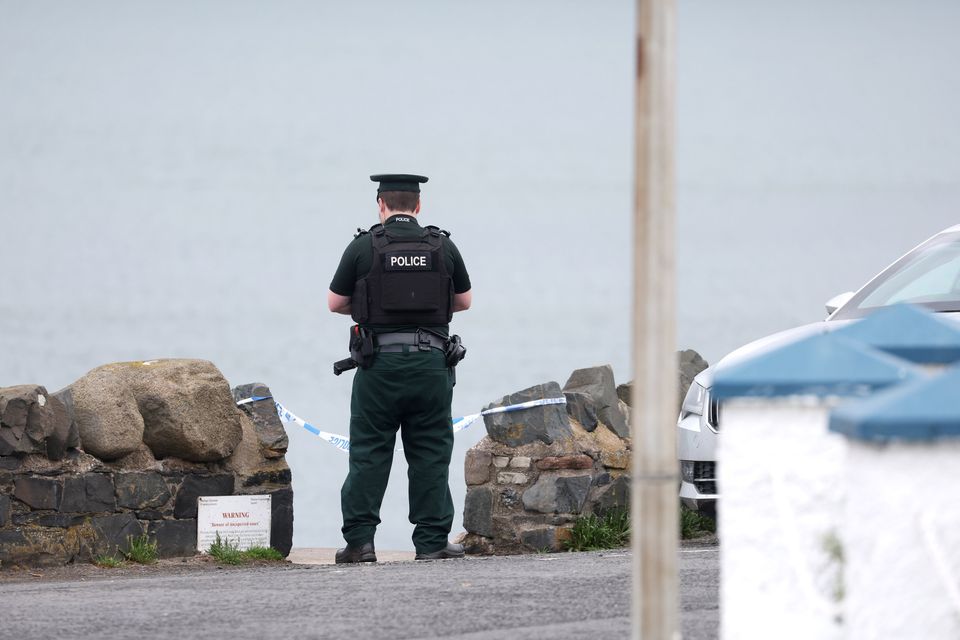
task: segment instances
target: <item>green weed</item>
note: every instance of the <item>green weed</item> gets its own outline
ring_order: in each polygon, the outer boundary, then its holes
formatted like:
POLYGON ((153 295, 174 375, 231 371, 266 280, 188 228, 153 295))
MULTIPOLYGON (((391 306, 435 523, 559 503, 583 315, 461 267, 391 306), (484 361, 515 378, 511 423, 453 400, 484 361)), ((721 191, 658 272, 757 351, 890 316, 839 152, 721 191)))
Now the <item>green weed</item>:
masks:
POLYGON ((112 555, 99 555, 94 558, 94 564, 102 568, 117 568, 123 565, 123 561, 122 559, 112 555))
POLYGON ((280 551, 271 547, 252 547, 243 552, 243 553, 247 558, 255 560, 278 561, 283 561, 284 557, 280 551))
POLYGON ((221 539, 219 533, 217 533, 214 541, 209 548, 208 553, 220 563, 234 565, 242 564, 245 560, 241 551, 236 543, 232 543, 229 539, 225 540, 221 539))
POLYGON ((716 532, 716 524, 713 519, 681 505, 680 512, 680 533, 682 539, 690 539, 697 538, 716 532))
POLYGON ((228 540, 223 540, 218 533, 208 550, 209 555, 222 564, 237 565, 259 560, 274 561, 281 561, 285 558, 279 551, 271 547, 261 547, 257 546, 241 551, 238 544, 228 540))
POLYGON ((588 515, 577 518, 571 530, 569 539, 563 542, 565 549, 569 551, 589 551, 624 547, 629 543, 630 533, 630 517, 628 511, 621 509, 615 509, 600 515, 588 515))
POLYGON ((141 564, 152 564, 158 559, 157 543, 150 540, 146 533, 137 537, 127 536, 128 550, 121 553, 127 560, 141 564))

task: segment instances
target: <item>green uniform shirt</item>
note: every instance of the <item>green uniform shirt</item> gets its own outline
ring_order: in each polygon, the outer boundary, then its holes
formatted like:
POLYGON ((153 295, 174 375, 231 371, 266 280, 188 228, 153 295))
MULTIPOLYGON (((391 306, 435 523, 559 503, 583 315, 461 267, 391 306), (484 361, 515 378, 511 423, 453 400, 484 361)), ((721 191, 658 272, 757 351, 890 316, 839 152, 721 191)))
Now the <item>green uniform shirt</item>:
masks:
MULTIPOLYGON (((329 287, 332 292, 344 296, 352 296, 356 282, 371 270, 373 258, 372 236, 368 233, 360 235, 351 242, 345 250, 329 287)), ((471 289, 470 279, 459 250, 449 237, 443 236, 444 256, 448 273, 451 275, 455 293, 465 293, 471 289)), ((423 232, 414 215, 396 214, 387 219, 383 225, 398 237, 419 237, 423 232)), ((377 333, 415 329, 415 325, 395 326, 378 326, 369 327, 377 333)), ((448 333, 448 325, 436 325, 430 327, 446 334, 448 333)))

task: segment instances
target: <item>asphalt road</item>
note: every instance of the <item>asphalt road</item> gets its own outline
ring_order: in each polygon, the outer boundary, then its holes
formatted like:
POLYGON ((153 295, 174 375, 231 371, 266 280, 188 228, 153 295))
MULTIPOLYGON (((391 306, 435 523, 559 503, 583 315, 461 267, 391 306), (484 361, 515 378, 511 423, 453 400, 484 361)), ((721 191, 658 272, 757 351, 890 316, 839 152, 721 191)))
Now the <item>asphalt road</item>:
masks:
MULTIPOLYGON (((20 640, 136 638, 166 637, 181 640, 196 638, 270 639, 274 638, 371 639, 457 638, 462 640, 627 638, 630 626, 630 553, 626 551, 550 554, 424 562, 399 562, 347 567, 332 565, 267 567, 177 575, 57 582, 25 582, 0 584, 0 637, 20 640)), ((718 637, 718 547, 681 549, 679 558, 682 635, 687 640, 704 640, 718 637)))

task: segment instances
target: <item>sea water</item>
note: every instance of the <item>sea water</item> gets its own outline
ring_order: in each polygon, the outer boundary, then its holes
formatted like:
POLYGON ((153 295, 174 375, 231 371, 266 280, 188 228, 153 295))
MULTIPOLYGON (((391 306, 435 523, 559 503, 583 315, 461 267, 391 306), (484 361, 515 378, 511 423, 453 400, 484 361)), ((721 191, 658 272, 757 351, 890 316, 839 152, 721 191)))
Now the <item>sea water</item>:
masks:
MULTIPOLYGON (((549 380, 563 383, 574 368, 610 363, 619 382, 631 379, 633 2, 226 2, 182 3, 0 1, 0 386, 35 382, 57 390, 104 362, 167 357, 208 358, 234 383, 265 381, 284 405, 325 431, 347 434, 351 374, 333 377, 330 363, 346 356, 348 318, 327 312, 325 293, 342 251, 354 231, 377 222, 372 172, 426 173, 421 221, 451 230, 471 273, 475 306, 453 322, 470 351, 458 370, 453 415, 470 414, 506 394, 549 380)), ((861 284, 925 237, 960 220, 960 131, 955 122, 960 93, 952 65, 960 51, 951 31, 959 10, 952 3, 753 3, 679 2, 677 88, 677 348, 696 348, 711 362, 743 343, 777 330, 823 318, 826 299, 861 284)), ((288 455, 295 493, 295 546, 339 545, 339 491, 347 455, 292 425, 288 455)), ((378 547, 410 549, 404 460, 398 454, 383 509, 378 547)), ((460 530, 464 452, 485 434, 481 421, 458 435, 450 478, 460 530)))

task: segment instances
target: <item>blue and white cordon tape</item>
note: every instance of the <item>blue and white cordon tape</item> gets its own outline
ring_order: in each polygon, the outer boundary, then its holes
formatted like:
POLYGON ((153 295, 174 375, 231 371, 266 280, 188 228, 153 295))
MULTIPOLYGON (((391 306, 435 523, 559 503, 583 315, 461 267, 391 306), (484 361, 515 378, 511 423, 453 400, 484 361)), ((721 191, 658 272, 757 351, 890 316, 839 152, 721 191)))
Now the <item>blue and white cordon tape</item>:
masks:
MULTIPOLYGON (((566 397, 558 397, 533 400, 512 405, 491 408, 477 413, 455 418, 452 422, 452 429, 454 433, 461 431, 472 425, 476 420, 485 415, 518 411, 541 406, 566 404, 566 397)), ((279 417, 283 422, 296 424, 342 451, 349 452, 350 446, 350 441, 348 437, 323 431, 314 426, 291 412, 279 402, 274 401, 275 406, 279 417)), ((272 396, 253 396, 236 402, 238 406, 265 400, 272 400, 272 396)), ((403 450, 399 446, 398 451, 403 450)))

